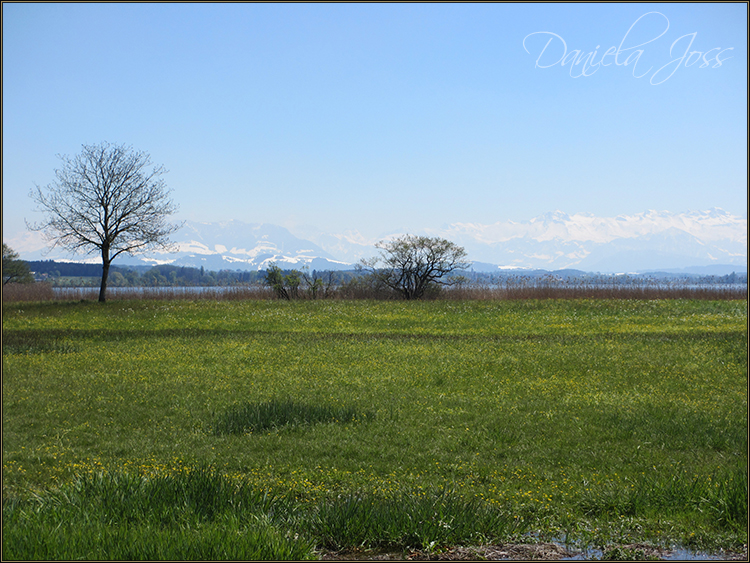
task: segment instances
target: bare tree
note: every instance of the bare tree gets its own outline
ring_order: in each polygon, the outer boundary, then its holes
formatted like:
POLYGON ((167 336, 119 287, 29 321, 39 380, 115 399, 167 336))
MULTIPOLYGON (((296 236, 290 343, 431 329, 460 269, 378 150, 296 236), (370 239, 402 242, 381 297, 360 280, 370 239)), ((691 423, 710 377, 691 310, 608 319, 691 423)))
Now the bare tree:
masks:
POLYGON ((466 260, 467 254, 463 248, 445 239, 411 235, 405 235, 397 239, 387 242, 380 242, 375 246, 381 250, 381 256, 368 261, 362 260, 362 266, 371 272, 375 279, 401 294, 406 299, 418 299, 423 297, 428 289, 437 285, 452 285, 459 282, 460 278, 443 278, 454 271, 468 268, 470 263, 466 260), (383 267, 378 267, 382 261, 383 267))
POLYGON ((105 301, 108 274, 111 262, 122 253, 132 254, 156 248, 170 248, 169 236, 181 226, 166 223, 166 217, 178 209, 169 198, 170 193, 161 177, 166 171, 163 166, 151 166, 150 155, 127 147, 104 143, 90 146, 83 145, 83 151, 75 157, 61 156, 63 167, 55 171, 56 181, 43 188, 38 186, 29 194, 47 216, 41 224, 29 225, 32 230, 42 231, 48 241, 71 252, 100 253, 103 265, 99 301, 105 301))

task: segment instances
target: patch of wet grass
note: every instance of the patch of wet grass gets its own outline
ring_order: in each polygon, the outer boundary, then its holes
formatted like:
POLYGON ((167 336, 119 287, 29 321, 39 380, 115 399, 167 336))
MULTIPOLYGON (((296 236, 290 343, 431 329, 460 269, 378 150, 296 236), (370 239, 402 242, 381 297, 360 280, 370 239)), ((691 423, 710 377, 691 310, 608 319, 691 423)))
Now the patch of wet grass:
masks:
POLYGON ((375 417, 372 412, 360 413, 356 407, 345 405, 314 405, 302 403, 289 399, 273 399, 266 401, 244 403, 232 406, 216 416, 213 425, 213 430, 216 435, 229 434, 239 434, 260 432, 271 429, 277 429, 327 423, 347 423, 371 420, 375 417))

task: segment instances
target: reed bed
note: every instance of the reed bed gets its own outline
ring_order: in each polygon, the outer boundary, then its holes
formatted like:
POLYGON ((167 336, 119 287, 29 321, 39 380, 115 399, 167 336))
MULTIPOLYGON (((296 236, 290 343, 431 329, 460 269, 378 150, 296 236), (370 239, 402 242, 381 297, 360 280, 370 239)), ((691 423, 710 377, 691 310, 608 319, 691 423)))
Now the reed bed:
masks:
MULTIPOLYGON (((686 283, 643 282, 635 284, 568 282, 550 283, 524 278, 500 285, 464 285, 453 287, 438 288, 427 295, 427 300, 524 300, 547 299, 611 299, 634 300, 675 299, 708 300, 738 300, 747 299, 747 285, 729 284, 717 284, 693 285, 686 283)), ((271 288, 263 286, 238 285, 221 287, 120 287, 108 289, 107 300, 131 300, 166 301, 183 300, 237 301, 275 299, 276 295, 271 288)), ((68 287, 54 288, 48 283, 9 284, 3 288, 3 302, 54 301, 98 301, 99 289, 92 287, 68 287)), ((348 300, 366 299, 387 300, 400 300, 399 295, 382 288, 369 288, 359 285, 354 287, 342 286, 329 291, 325 299, 348 300)), ((324 299, 320 295, 313 297, 305 292, 300 292, 297 300, 324 299)))
POLYGON ((723 286, 718 284, 699 287, 678 284, 672 285, 657 284, 634 286, 579 284, 552 286, 529 284, 510 284, 505 286, 489 287, 467 287, 453 288, 441 292, 438 298, 462 300, 512 300, 535 299, 614 299, 637 300, 674 299, 725 300, 747 299, 747 287, 723 286))
MULTIPOLYGON (((143 300, 154 301, 195 300, 228 301, 258 299, 274 299, 273 291, 269 288, 256 286, 229 286, 225 287, 127 287, 108 288, 107 295, 107 300, 143 300)), ((45 300, 73 301, 86 300, 98 300, 99 288, 64 287, 66 288, 55 288, 54 297, 45 300)))
POLYGON ((30 283, 32 284, 9 283, 2 286, 2 302, 31 302, 52 301, 56 299, 52 284, 44 282, 30 283))

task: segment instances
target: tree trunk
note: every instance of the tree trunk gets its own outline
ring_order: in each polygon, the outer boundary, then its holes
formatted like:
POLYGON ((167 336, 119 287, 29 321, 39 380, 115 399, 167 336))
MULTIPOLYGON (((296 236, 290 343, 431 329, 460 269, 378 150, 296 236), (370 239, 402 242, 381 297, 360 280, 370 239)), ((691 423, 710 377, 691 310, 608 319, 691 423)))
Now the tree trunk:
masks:
POLYGON ((108 256, 105 257, 103 253, 103 266, 101 282, 100 291, 98 301, 101 303, 105 302, 106 296, 106 292, 107 282, 110 265, 110 261, 108 256))

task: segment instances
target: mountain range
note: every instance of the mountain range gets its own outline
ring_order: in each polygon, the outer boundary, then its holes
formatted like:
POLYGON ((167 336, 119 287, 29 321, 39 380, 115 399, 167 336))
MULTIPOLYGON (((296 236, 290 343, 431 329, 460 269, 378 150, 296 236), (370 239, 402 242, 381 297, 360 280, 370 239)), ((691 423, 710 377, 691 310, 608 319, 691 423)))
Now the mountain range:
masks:
POLYGON ((439 235, 465 247, 472 258, 508 267, 558 269, 571 268, 599 272, 638 272, 650 270, 680 269, 723 265, 747 268, 747 220, 717 208, 702 212, 675 213, 651 211, 629 216, 601 217, 582 213, 571 215, 558 211, 522 222, 509 222, 481 225, 456 223, 440 230, 439 235))
MULTIPOLYGON (((455 223, 414 233, 446 238, 465 248, 476 271, 496 271, 504 269, 537 269, 556 270, 572 268, 585 271, 608 273, 620 272, 673 271, 724 274, 733 271, 747 271, 747 220, 715 208, 707 211, 680 213, 649 211, 640 214, 603 217, 580 213, 569 215, 558 210, 521 222, 508 221, 491 224, 455 223)), ((377 238, 369 238, 356 231, 331 233, 310 227, 296 229, 294 233, 283 227, 267 224, 252 224, 235 220, 215 223, 188 222, 172 237, 177 252, 152 254, 136 257, 117 257, 120 264, 169 264, 220 269, 245 270, 265 269, 272 262, 283 268, 300 268, 306 266, 311 270, 350 269, 362 258, 373 257, 378 251, 374 245, 380 240, 387 240, 405 233, 385 233, 377 238)), ((72 258, 61 252, 44 254, 38 243, 34 249, 30 240, 12 240, 8 243, 27 260, 72 258)))

